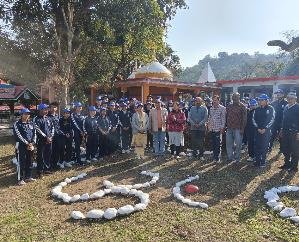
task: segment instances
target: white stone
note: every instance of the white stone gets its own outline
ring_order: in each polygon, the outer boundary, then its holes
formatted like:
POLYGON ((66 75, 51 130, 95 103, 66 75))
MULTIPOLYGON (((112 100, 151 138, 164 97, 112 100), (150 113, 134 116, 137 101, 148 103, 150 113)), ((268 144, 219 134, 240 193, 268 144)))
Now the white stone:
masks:
POLYGON ((139 203, 134 206, 135 211, 138 211, 146 209, 147 205, 148 204, 139 203))
POLYGON ((59 186, 63 187, 67 186, 67 183, 65 182, 61 182, 60 181, 59 186))
POLYGON ((272 210, 280 212, 282 209, 283 211, 284 205, 278 205, 272 208, 274 209, 272 210))
POLYGON ((63 181, 66 182, 67 184, 72 182, 70 178, 67 178, 63 181))
POLYGON ((139 189, 143 187, 143 184, 135 184, 131 187, 134 189, 139 189))
POLYGON ((121 215, 126 215, 131 213, 134 212, 134 207, 131 205, 126 205, 122 207, 120 207, 117 211, 117 213, 121 215))
POLYGON ((72 211, 71 213, 71 217, 74 219, 78 220, 81 219, 85 219, 85 218, 84 214, 79 211, 72 211))
POLYGON ((92 210, 91 209, 88 213, 87 211, 86 218, 93 219, 101 219, 103 217, 104 213, 104 211, 95 209, 92 210))
POLYGON ((89 199, 89 194, 87 193, 83 194, 82 194, 80 198, 82 201, 85 201, 89 199))
POLYGON ((208 208, 208 204, 204 203, 200 203, 199 206, 204 209, 207 209, 208 208))
POLYGON ((272 208, 277 207, 275 206, 282 205, 283 207, 283 203, 281 202, 280 202, 271 201, 267 202, 267 205, 272 208))
POLYGON ((280 212, 280 216, 285 218, 290 217, 296 216, 296 210, 293 208, 285 208, 280 212))
POLYGON ((115 185, 111 182, 107 180, 104 180, 103 183, 104 186, 108 188, 110 188, 114 186, 115 185))
POLYGON ((117 215, 117 210, 114 208, 110 208, 106 209, 103 215, 103 217, 110 220, 111 219, 115 218, 117 215))
POLYGON ((70 200, 70 202, 76 202, 81 199, 79 198, 82 197, 78 194, 74 195, 70 200))
POLYGON ((98 190, 100 191, 94 192, 94 193, 90 195, 90 199, 95 199, 103 197, 105 194, 106 193, 102 190, 98 190))
POLYGON ((296 223, 299 223, 299 216, 292 216, 291 218, 290 216, 290 220, 291 220, 296 223))

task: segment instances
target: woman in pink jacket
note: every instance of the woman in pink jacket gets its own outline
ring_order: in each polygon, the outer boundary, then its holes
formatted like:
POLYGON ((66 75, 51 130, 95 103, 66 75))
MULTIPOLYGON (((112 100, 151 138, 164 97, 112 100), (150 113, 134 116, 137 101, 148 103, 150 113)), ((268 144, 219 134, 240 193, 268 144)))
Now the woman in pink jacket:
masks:
POLYGON ((176 151, 177 158, 179 158, 179 155, 181 151, 181 146, 184 146, 184 136, 183 132, 185 128, 186 121, 186 117, 183 111, 179 108, 179 104, 178 102, 174 102, 173 106, 173 110, 169 113, 167 119, 167 123, 169 138, 169 143, 171 151, 171 154, 174 155, 176 151))

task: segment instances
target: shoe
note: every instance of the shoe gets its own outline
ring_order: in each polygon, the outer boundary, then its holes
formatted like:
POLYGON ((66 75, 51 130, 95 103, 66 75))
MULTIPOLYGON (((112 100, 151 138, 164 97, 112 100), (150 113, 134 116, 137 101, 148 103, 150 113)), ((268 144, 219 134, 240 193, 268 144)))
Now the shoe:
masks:
POLYGON ((103 161, 104 159, 102 157, 97 160, 99 161, 103 161))
POLYGON ((178 154, 176 157, 176 159, 180 159, 181 158, 178 154))
POLYGON ((212 160, 217 163, 221 163, 221 161, 219 158, 217 159, 212 160))
POLYGON ((263 164, 258 167, 265 168, 266 166, 266 164, 263 164))
POLYGON ((64 162, 64 166, 68 168, 71 168, 72 166, 71 162, 64 162))
POLYGON ((201 161, 204 161, 205 159, 202 155, 200 158, 201 161))
POLYGON ((181 152, 180 151, 179 156, 186 156, 186 153, 185 152, 181 152))
POLYGON ((26 185, 26 182, 24 180, 20 180, 18 183, 19 187, 20 186, 26 185))
POLYGON ((250 157, 246 160, 249 162, 254 162, 254 158, 250 157))
POLYGON ((91 162, 91 160, 87 159, 84 161, 88 164, 92 163, 91 162))
POLYGON ((125 153, 130 154, 130 150, 129 149, 124 151, 127 152, 125 153))
POLYGON ((64 169, 64 164, 65 162, 60 163, 59 161, 57 164, 57 165, 60 169, 64 169))
POLYGON ((289 168, 288 171, 289 172, 298 172, 298 168, 291 167, 293 168, 289 168))
POLYGON ((123 154, 127 153, 126 152, 124 149, 120 152, 123 154))
POLYGON ((49 175, 53 173, 50 171, 45 171, 44 173, 45 175, 49 175))
POLYGON ((96 158, 92 158, 91 161, 93 162, 97 162, 98 160, 96 158))
POLYGON ((287 169, 291 168, 287 165, 285 164, 279 167, 277 168, 282 169, 287 169))
POLYGON ((37 180, 33 178, 29 178, 24 181, 26 182, 33 182, 37 180))

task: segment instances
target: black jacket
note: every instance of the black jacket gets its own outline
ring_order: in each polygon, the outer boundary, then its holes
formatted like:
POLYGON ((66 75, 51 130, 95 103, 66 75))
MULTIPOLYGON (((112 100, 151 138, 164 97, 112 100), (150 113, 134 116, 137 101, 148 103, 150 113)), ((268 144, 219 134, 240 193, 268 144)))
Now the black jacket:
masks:
POLYGON ((274 108, 270 105, 268 105, 264 107, 259 107, 254 110, 252 120, 254 126, 258 129, 269 129, 273 125, 275 117, 275 112, 274 108))
POLYGON ((289 108, 289 106, 287 105, 283 113, 282 130, 288 131, 292 131, 298 133, 299 133, 299 105, 297 102, 296 104, 289 108))

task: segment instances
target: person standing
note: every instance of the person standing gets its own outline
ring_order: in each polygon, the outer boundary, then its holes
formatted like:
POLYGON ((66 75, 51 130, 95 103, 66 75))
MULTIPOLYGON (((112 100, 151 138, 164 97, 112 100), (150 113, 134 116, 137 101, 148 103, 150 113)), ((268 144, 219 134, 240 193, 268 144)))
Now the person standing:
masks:
POLYGON ((258 106, 258 101, 257 103, 256 99, 251 99, 249 103, 249 109, 250 107, 247 117, 247 123, 245 129, 246 137, 247 135, 248 153, 249 157, 247 161, 250 162, 254 162, 255 158, 255 141, 254 136, 255 138, 255 127, 253 123, 253 115, 254 111, 258 106))
MULTIPOLYGON (((275 112, 275 119, 271 129, 271 136, 269 144, 269 152, 271 152, 273 145, 274 142, 279 136, 280 131, 282 126, 283 112, 285 108, 288 103, 285 99, 284 96, 284 92, 280 89, 279 89, 273 94, 276 94, 277 98, 278 99, 271 103, 271 106, 274 108, 275 112)), ((282 143, 281 142, 281 138, 279 138, 279 142, 280 146, 279 150, 281 153, 281 147, 282 143)))
POLYGON ((72 127, 74 135, 75 150, 75 158, 77 162, 78 165, 82 166, 83 164, 83 162, 81 160, 81 151, 80 146, 81 148, 82 141, 84 137, 83 126, 84 117, 82 114, 82 106, 81 102, 75 102, 74 105, 74 111, 71 115, 71 116, 72 127))
POLYGON ((19 120, 14 123, 13 128, 14 136, 17 143, 18 143, 17 148, 17 153, 18 157, 17 157, 19 169, 17 174, 18 178, 18 185, 24 185, 28 182, 35 181, 32 177, 32 161, 34 146, 36 143, 36 130, 34 126, 33 122, 30 121, 30 112, 27 108, 23 108, 20 112, 21 116, 19 120))
POLYGON ((202 160, 203 160, 204 146, 204 142, 206 129, 206 125, 208 118, 208 109, 203 105, 203 101, 201 97, 196 97, 194 106, 191 107, 188 117, 189 121, 191 125, 190 130, 190 136, 191 148, 193 151, 193 155, 196 156, 202 160))
POLYGON ((59 136, 58 134, 59 128, 59 122, 58 107, 58 103, 54 102, 52 103, 51 103, 49 108, 48 116, 52 123, 54 127, 54 134, 52 142, 52 146, 51 163, 51 170, 56 170, 58 167, 59 154, 58 150, 59 150, 58 146, 59 144, 58 140, 59 136))
POLYGON ((149 119, 149 124, 150 130, 153 134, 153 141, 154 151, 156 156, 164 155, 165 149, 166 126, 166 122, 168 114, 167 109, 162 107, 162 104, 160 99, 156 99, 155 106, 155 108, 151 109, 149 119))
POLYGON ((96 116, 97 110, 95 106, 90 106, 89 109, 89 113, 88 117, 85 118, 83 122, 83 128, 84 134, 86 138, 86 162, 89 163, 92 161, 94 162, 98 160, 95 158, 98 148, 99 139, 98 132, 99 125, 98 124, 98 120, 96 116))
POLYGON ((100 116, 98 117, 99 133, 99 159, 101 160, 106 156, 110 154, 110 150, 109 147, 111 143, 109 139, 109 133, 111 128, 111 124, 109 119, 107 115, 107 109, 104 107, 102 107, 100 112, 100 116))
POLYGON ((297 96, 295 92, 290 92, 287 96, 288 103, 283 113, 283 117, 281 134, 282 142, 281 141, 282 147, 282 151, 285 157, 284 165, 279 168, 281 169, 287 169, 291 172, 298 172, 299 146, 299 104, 295 101, 297 100, 297 96))
POLYGON ((59 157, 58 162, 58 166, 62 169, 66 167, 68 168, 72 167, 71 162, 72 150, 73 130, 72 132, 70 113, 70 109, 66 108, 63 111, 63 118, 62 116, 59 120, 58 142, 58 155, 59 157))
POLYGON ((226 148, 228 160, 228 162, 231 162, 235 160, 236 162, 240 162, 240 157, 242 145, 243 135, 247 120, 247 110, 245 106, 240 102, 240 94, 235 92, 232 96, 232 104, 228 105, 226 110, 227 116, 227 121, 226 144, 226 148), (235 146, 235 151, 234 149, 235 146))
POLYGON ((107 110, 107 115, 110 121, 112 127, 109 133, 110 147, 109 146, 110 151, 109 153, 111 154, 118 150, 120 140, 119 131, 119 117, 117 109, 116 111, 116 106, 115 102, 111 101, 109 105, 109 110, 107 110))
POLYGON ((130 153, 130 135, 132 131, 131 130, 131 116, 132 116, 129 110, 128 111, 128 106, 125 102, 121 103, 121 110, 119 113, 119 117, 121 132, 121 143, 122 153, 130 153))
POLYGON ((253 165, 260 167, 265 167, 266 163, 266 156, 268 151, 269 143, 271 135, 271 129, 275 119, 275 112, 274 108, 270 105, 269 104, 269 97, 265 94, 261 94, 259 97, 260 106, 254 110, 253 115, 253 124, 255 127, 255 138, 254 136, 255 144, 255 164, 253 165))
POLYGON ((52 152, 52 142, 55 130, 54 126, 52 122, 48 116, 49 106, 45 104, 42 103, 38 105, 38 109, 39 113, 33 120, 33 122, 37 131, 37 174, 39 178, 41 178, 43 174, 50 174, 50 160, 52 152))
MULTIPOLYGON (((150 130, 147 130, 147 143, 146 147, 147 149, 152 151, 153 149, 153 136, 150 130)), ((146 106, 145 104, 144 110, 145 112, 148 116, 149 117, 150 110, 152 109, 153 105, 151 101, 147 101, 146 106)), ((150 100, 152 100, 152 97, 150 97, 150 100)))
POLYGON ((135 112, 132 117, 132 132, 133 136, 132 140, 132 144, 135 148, 135 152, 137 156, 137 159, 143 159, 144 157, 144 150, 146 145, 147 137, 146 132, 147 134, 147 130, 149 127, 149 120, 148 116, 143 110, 143 104, 139 102, 136 106, 135 112))
POLYGON ((210 131, 211 135, 213 151, 213 160, 216 162, 220 162, 220 158, 219 156, 221 152, 221 146, 222 136, 224 132, 226 120, 226 108, 220 104, 220 98, 218 95, 214 95, 212 99, 212 105, 210 108, 209 116, 208 121, 208 130, 210 131))
POLYGON ((184 146, 184 134, 183 132, 185 128, 186 118, 184 113, 179 107, 179 103, 174 101, 173 106, 173 110, 168 114, 167 121, 168 130, 169 138, 169 143, 172 156, 176 153, 177 158, 180 158, 181 147, 184 146))

